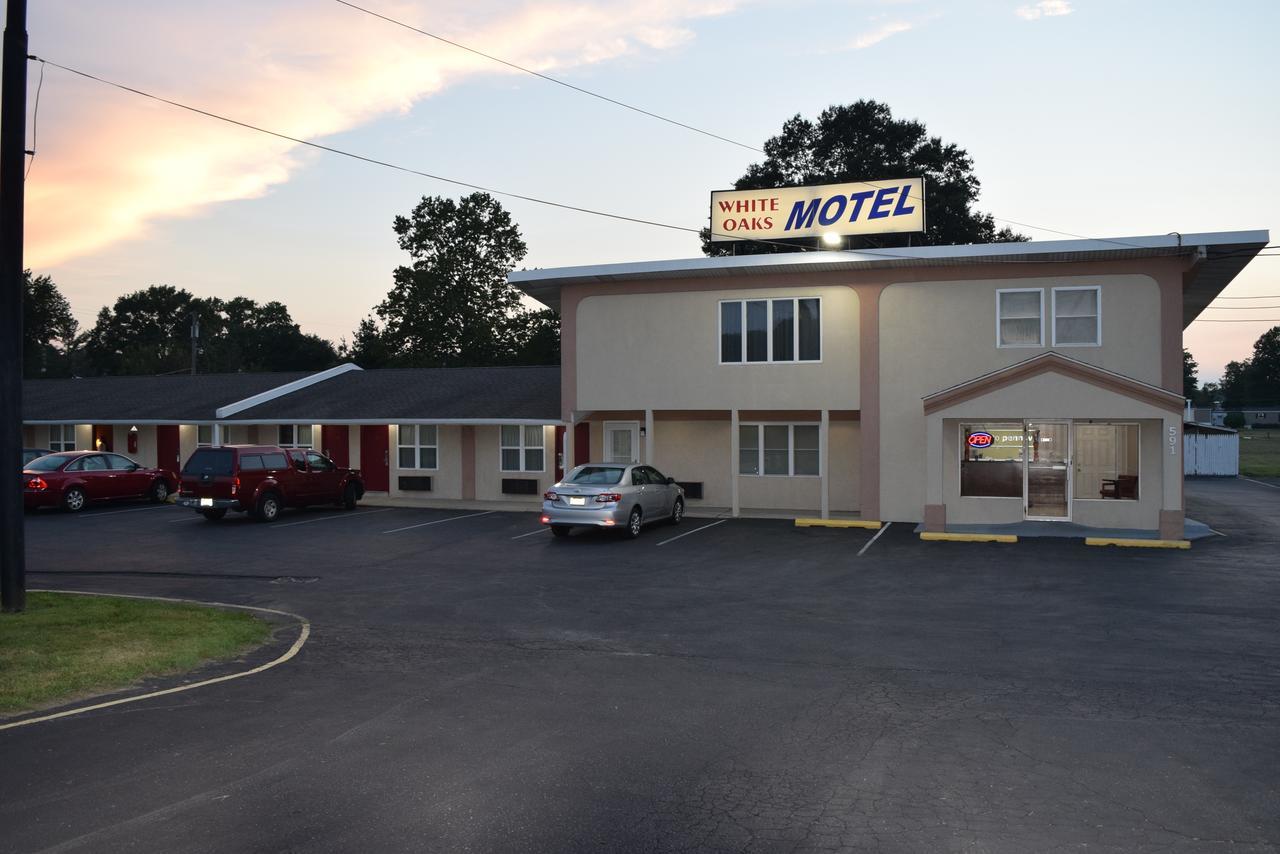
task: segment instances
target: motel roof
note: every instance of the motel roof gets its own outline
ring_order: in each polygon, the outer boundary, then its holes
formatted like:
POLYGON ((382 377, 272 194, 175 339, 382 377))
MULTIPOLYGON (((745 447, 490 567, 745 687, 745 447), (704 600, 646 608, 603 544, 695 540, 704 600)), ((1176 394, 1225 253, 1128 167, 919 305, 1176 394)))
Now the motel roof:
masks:
POLYGON ((239 423, 310 423, 377 424, 397 422, 522 423, 552 423, 560 420, 560 367, 419 368, 363 370, 352 364, 344 364, 316 373, 247 373, 163 376, 127 376, 25 380, 23 390, 24 423, 170 424, 239 423))
POLYGON ((1026 263, 1065 263, 1167 257, 1199 258, 1183 290, 1183 326, 1189 325, 1269 241, 1268 230, 1244 231, 1002 243, 910 247, 879 250, 809 251, 761 255, 712 257, 529 270, 510 273, 508 281, 536 300, 558 310, 561 288, 568 285, 599 284, 635 281, 833 272, 844 272, 1026 263))

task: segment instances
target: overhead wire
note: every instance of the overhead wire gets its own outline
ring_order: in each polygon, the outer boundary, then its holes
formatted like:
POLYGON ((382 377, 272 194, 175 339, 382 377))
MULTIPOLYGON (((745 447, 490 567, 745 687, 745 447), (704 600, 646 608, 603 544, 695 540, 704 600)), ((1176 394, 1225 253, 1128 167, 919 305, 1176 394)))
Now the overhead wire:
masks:
POLYGON ((40 101, 44 77, 44 65, 42 64, 40 70, 39 78, 34 100, 32 123, 32 140, 30 156, 24 176, 24 182, 29 178, 38 149, 38 120, 40 101))

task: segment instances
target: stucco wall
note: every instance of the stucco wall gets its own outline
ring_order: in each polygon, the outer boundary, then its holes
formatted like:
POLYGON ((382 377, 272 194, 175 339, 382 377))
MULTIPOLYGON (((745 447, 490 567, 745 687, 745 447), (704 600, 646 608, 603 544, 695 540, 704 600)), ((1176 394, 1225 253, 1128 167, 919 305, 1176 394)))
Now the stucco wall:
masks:
MULTIPOLYGON (((926 501, 925 453, 926 435, 922 397, 1051 350, 1157 386, 1161 382, 1159 291, 1154 280, 1142 274, 906 283, 887 286, 880 299, 881 516, 888 521, 920 521, 926 501), (1043 288, 1046 309, 1045 340, 1052 341, 1052 287, 1101 285, 1102 345, 1097 347, 997 348, 996 343, 996 291, 1002 288, 1043 288)), ((1034 411, 1036 400, 1016 403, 1009 412, 991 412, 987 417, 1031 418, 1092 416, 1087 412, 1034 411)), ((1111 411, 1091 417, 1133 417, 1135 413, 1111 411)))
POLYGON ((859 504, 861 432, 859 423, 850 421, 832 421, 829 428, 829 472, 830 480, 829 495, 830 509, 834 511, 858 511, 859 504))
POLYGON ((858 409, 859 396, 858 306, 856 293, 844 286, 796 286, 798 287, 652 294, 591 295, 579 302, 576 321, 577 410, 692 409, 858 409), (822 298, 822 362, 774 364, 719 364, 719 301, 729 299, 760 299, 813 296, 822 298))
POLYGON ((706 505, 726 508, 731 502, 731 479, 732 465, 730 445, 730 423, 726 420, 697 420, 693 421, 655 421, 654 440, 654 466, 664 474, 682 482, 703 482, 703 500, 690 499, 690 506, 706 505))
POLYGON ((403 469, 399 467, 398 443, 399 439, 399 425, 393 425, 390 429, 390 492, 391 496, 439 499, 461 499, 462 491, 461 426, 453 425, 437 425, 437 468, 433 470, 421 469, 403 469), (403 490, 399 489, 399 476, 431 476, 433 488, 429 491, 403 490))
POLYGON ((500 428, 495 425, 475 426, 476 442, 476 468, 475 487, 477 500, 523 501, 535 506, 541 503, 541 496, 554 482, 555 467, 554 452, 554 426, 543 427, 544 467, 543 472, 501 472, 500 447, 500 428), (534 495, 511 495, 502 493, 502 478, 537 478, 539 491, 534 495))

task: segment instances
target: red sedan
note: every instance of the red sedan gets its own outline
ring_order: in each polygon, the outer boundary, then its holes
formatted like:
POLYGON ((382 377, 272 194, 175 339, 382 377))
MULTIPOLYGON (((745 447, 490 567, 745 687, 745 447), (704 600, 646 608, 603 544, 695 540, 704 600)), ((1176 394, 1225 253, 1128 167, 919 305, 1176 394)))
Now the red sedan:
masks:
POLYGON ((172 472, 143 466, 121 455, 88 451, 49 454, 31 461, 23 469, 24 491, 24 507, 29 510, 46 507, 60 507, 69 512, 78 512, 91 502, 144 498, 157 502, 164 502, 177 487, 177 479, 172 472))

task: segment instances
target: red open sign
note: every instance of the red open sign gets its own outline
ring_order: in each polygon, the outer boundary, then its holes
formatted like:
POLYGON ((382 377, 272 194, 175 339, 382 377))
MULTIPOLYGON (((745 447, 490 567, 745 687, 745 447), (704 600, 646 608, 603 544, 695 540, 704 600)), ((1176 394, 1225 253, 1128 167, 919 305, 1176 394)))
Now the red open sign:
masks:
POLYGON ((987 448, 994 444, 995 440, 992 434, 984 431, 980 431, 972 433, 968 437, 967 442, 970 447, 977 448, 987 448))

